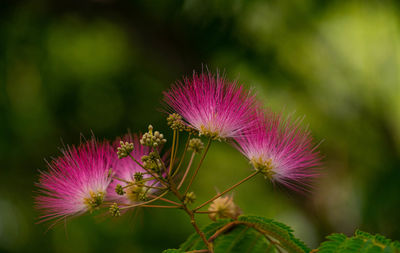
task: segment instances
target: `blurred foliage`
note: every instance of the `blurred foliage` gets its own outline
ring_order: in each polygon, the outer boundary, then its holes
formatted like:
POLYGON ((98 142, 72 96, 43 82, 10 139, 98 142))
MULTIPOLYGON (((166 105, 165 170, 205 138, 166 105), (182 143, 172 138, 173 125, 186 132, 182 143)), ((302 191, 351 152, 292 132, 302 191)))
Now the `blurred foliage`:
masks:
MULTIPOLYGON (((76 218, 47 231, 48 224, 35 224, 38 215, 33 207, 34 183, 38 177, 38 169, 46 168, 43 159, 59 155, 57 148, 65 144, 79 144, 81 132, 86 137, 93 131, 98 137, 112 139, 130 129, 134 132, 145 131, 149 122, 166 133, 165 113, 160 113, 162 93, 171 83, 205 64, 212 70, 218 68, 229 77, 255 89, 260 99, 275 110, 304 116, 317 141, 322 140, 321 151, 326 155, 324 168, 311 194, 301 195, 273 186, 261 177, 241 186, 235 193, 235 199, 244 212, 273 218, 294 227, 295 235, 315 248, 327 234, 334 232, 352 234, 357 227, 369 232, 379 233, 396 240, 400 239, 400 113, 400 5, 392 1, 236 0, 135 1, 99 0, 94 1, 3 0, 0 6, 0 154, 1 161, 0 194, 0 250, 8 252, 157 252, 178 246, 192 231, 188 219, 175 210, 137 210, 117 219, 110 219, 101 214, 76 218)), ((200 201, 249 174, 249 166, 238 152, 224 143, 213 145, 194 187, 200 201)), ((202 224, 208 223, 207 217, 199 217, 202 224)))

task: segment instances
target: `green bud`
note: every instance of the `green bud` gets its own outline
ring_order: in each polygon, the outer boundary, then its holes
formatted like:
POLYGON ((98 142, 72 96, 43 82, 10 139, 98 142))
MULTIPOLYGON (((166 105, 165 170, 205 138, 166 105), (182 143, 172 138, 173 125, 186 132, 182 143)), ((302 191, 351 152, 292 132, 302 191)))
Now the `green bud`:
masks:
POLYGON ((149 170, 153 171, 157 173, 160 172, 160 167, 158 162, 159 162, 154 152, 152 152, 148 154, 150 155, 145 155, 141 157, 142 165, 144 167, 149 170))
POLYGON ((195 129, 189 126, 186 126, 185 129, 185 131, 194 136, 198 136, 199 134, 198 130, 195 129))
POLYGON ((115 192, 119 195, 124 195, 125 193, 122 186, 119 184, 117 184, 115 190, 115 192))
POLYGON ((139 172, 136 172, 134 175, 134 177, 135 181, 139 181, 143 180, 143 173, 139 172))
POLYGON ((121 216, 120 209, 117 204, 118 203, 114 203, 110 206, 109 211, 111 215, 111 216, 116 217, 121 216))
POLYGON ((150 130, 146 133, 144 133, 140 141, 140 144, 146 146, 153 147, 157 147, 161 145, 162 144, 166 143, 166 139, 164 139, 164 135, 159 132, 160 131, 155 131, 153 134, 153 128, 150 124, 149 129, 150 130))
POLYGON ((133 151, 134 147, 133 148, 133 143, 130 143, 121 141, 120 143, 120 147, 117 148, 117 154, 119 159, 129 156, 129 154, 133 151))
POLYGON ((167 117, 167 123, 169 127, 173 130, 184 131, 186 127, 183 121, 181 116, 179 114, 175 113, 171 114, 167 117))
POLYGON ((192 139, 191 139, 189 143, 188 150, 193 150, 194 152, 199 153, 204 149, 204 145, 202 141, 200 141, 202 140, 198 138, 194 138, 192 139))
POLYGON ((188 192, 184 197, 183 201, 185 205, 194 203, 194 202, 196 199, 196 194, 195 196, 194 192, 188 192))

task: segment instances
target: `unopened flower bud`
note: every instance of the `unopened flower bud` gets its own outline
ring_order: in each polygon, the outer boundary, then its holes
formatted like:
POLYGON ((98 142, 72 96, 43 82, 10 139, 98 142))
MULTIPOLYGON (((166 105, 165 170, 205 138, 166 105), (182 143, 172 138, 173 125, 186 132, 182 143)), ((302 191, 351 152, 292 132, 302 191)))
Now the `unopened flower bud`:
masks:
POLYGON ((146 133, 144 133, 140 141, 140 144, 146 146, 153 147, 157 147, 161 145, 162 144, 166 143, 166 139, 164 139, 164 135, 159 132, 160 131, 155 131, 153 134, 153 128, 150 124, 149 129, 150 130, 146 133))
POLYGON ((198 136, 199 134, 199 132, 195 129, 189 126, 186 126, 185 131, 194 136, 198 136))
POLYGON ((158 161, 157 156, 155 152, 152 152, 148 154, 150 155, 145 155, 141 157, 142 165, 144 167, 149 170, 153 171, 157 173, 160 172, 160 167, 158 161))
POLYGON ((120 210, 120 209, 117 204, 118 203, 114 203, 110 206, 109 211, 111 215, 111 216, 116 217, 120 216, 121 215, 120 210))
POLYGON ((217 219, 230 218, 235 219, 241 214, 241 210, 240 209, 233 201, 233 197, 231 196, 227 196, 223 197, 220 197, 214 200, 211 204, 208 209, 209 213, 209 217, 210 219, 215 221, 217 219))
POLYGON ((188 192, 184 197, 183 201, 185 205, 194 203, 195 199, 196 201, 196 196, 194 192, 188 192))
POLYGON ((123 187, 119 184, 117 184, 115 190, 115 192, 119 195, 124 195, 125 191, 124 193, 123 187))
POLYGON ((202 143, 201 139, 197 138, 192 138, 194 139, 191 139, 189 143, 188 150, 192 150, 197 153, 201 152, 203 150, 204 146, 203 141, 202 143))
POLYGON ((181 116, 179 114, 175 113, 171 114, 167 117, 167 123, 169 127, 173 130, 184 131, 186 127, 183 121, 181 116))
POLYGON ((134 145, 133 147, 133 143, 125 142, 125 144, 122 140, 120 143, 120 147, 117 148, 117 154, 119 159, 129 156, 129 154, 133 151, 134 145))
POLYGON ((139 172, 136 172, 134 175, 134 177, 135 181, 139 181, 143 180, 143 173, 139 172))

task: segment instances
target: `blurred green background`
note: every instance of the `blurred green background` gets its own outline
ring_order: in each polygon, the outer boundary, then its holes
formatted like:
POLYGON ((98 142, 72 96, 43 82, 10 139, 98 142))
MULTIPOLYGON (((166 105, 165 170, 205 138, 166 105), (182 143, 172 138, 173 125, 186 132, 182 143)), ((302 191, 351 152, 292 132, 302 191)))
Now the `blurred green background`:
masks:
MULTIPOLYGON (((98 137, 112 139, 128 130, 144 132, 149 123, 166 133, 165 115, 160 114, 162 93, 171 83, 205 64, 212 70, 219 68, 231 79, 237 79, 248 87, 254 87, 260 99, 275 110, 304 115, 317 141, 324 140, 321 146, 325 165, 311 195, 303 196, 272 185, 261 177, 241 186, 234 194, 236 201, 245 213, 272 217, 293 227, 297 236, 315 248, 327 234, 333 232, 353 233, 356 228, 400 240, 400 7, 396 1, 224 0, 149 1, 85 0, 29 1, 1 0, 0 8, 0 252, 159 252, 163 249, 177 247, 193 231, 186 216, 176 210, 137 210, 118 219, 110 219, 103 215, 78 217, 47 231, 48 224, 35 224, 38 214, 32 206, 39 169, 45 168, 44 158, 60 155, 57 148, 64 143, 78 145, 81 133, 87 136, 93 131, 98 137)), ((250 173, 246 160, 229 145, 221 143, 213 145, 194 187, 200 201, 232 184, 250 173)), ((208 217, 201 217, 200 224, 208 224, 208 217)))

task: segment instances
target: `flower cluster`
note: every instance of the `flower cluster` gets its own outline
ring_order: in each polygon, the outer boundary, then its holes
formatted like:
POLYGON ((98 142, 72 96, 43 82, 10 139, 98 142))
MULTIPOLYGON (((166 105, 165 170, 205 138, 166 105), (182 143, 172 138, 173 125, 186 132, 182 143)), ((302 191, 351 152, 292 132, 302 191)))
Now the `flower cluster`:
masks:
POLYGON ((194 73, 191 79, 185 78, 182 82, 178 82, 168 91, 164 93, 164 100, 171 110, 181 115, 186 124, 198 130, 200 134, 215 139, 230 139, 234 146, 247 158, 254 168, 268 178, 297 190, 304 190, 311 178, 317 175, 317 169, 320 165, 320 157, 309 131, 301 126, 301 119, 294 120, 290 117, 285 118, 281 114, 272 112, 261 104, 250 91, 245 91, 244 87, 234 82, 229 82, 222 76, 202 73, 198 74, 194 73))
POLYGON ((309 130, 301 126, 302 120, 283 116, 279 113, 274 113, 262 106, 253 93, 237 83, 228 81, 222 76, 209 73, 193 74, 192 79, 186 78, 181 82, 177 82, 169 91, 164 93, 164 101, 170 111, 167 121, 169 127, 173 130, 172 149, 160 157, 160 151, 167 141, 163 134, 149 126, 148 131, 142 135, 128 134, 112 142, 100 141, 93 138, 77 147, 66 147, 62 152, 63 156, 54 159, 48 164, 49 170, 41 173, 38 185, 40 194, 36 198, 37 207, 43 211, 42 220, 60 219, 93 211, 102 206, 107 206, 112 216, 119 216, 125 209, 139 206, 156 207, 147 203, 162 200, 174 206, 161 206, 165 208, 182 208, 192 217, 199 208, 211 203, 209 211, 211 219, 231 217, 235 218, 240 214, 240 210, 233 202, 232 197, 222 197, 222 195, 259 173, 271 180, 296 190, 305 190, 311 179, 318 174, 316 169, 320 166, 320 156, 309 130), (213 140, 225 140, 232 144, 248 159, 255 172, 229 189, 191 210, 187 206, 196 202, 196 194, 190 188, 213 140), (183 194, 179 191, 189 173, 194 157, 200 153, 202 157, 183 194), (187 132, 189 136, 182 157, 178 156, 179 132, 187 132), (191 151, 192 155, 185 172, 179 171, 187 153, 191 151), (181 204, 162 197, 170 191, 180 200, 181 204), (201 135, 209 139, 205 147, 202 141, 201 135), (201 138, 190 138, 193 134, 201 138))
MULTIPOLYGON (((38 185, 40 195, 36 197, 36 205, 43 213, 41 217, 42 221, 54 219, 61 219, 66 217, 79 215, 89 211, 91 212, 97 209, 106 201, 117 202, 120 204, 127 204, 136 203, 145 200, 147 195, 155 191, 148 186, 156 186, 159 184, 154 180, 149 180, 150 175, 147 173, 142 164, 136 162, 151 153, 151 148, 146 146, 140 145, 140 136, 128 134, 121 139, 117 139, 112 144, 107 141, 99 141, 93 138, 77 147, 74 146, 65 148, 62 152, 63 156, 54 159, 48 164, 49 170, 41 173, 38 185), (137 161, 127 158, 123 157, 132 156, 137 161)), ((110 206, 116 210, 116 203, 110 206)))

